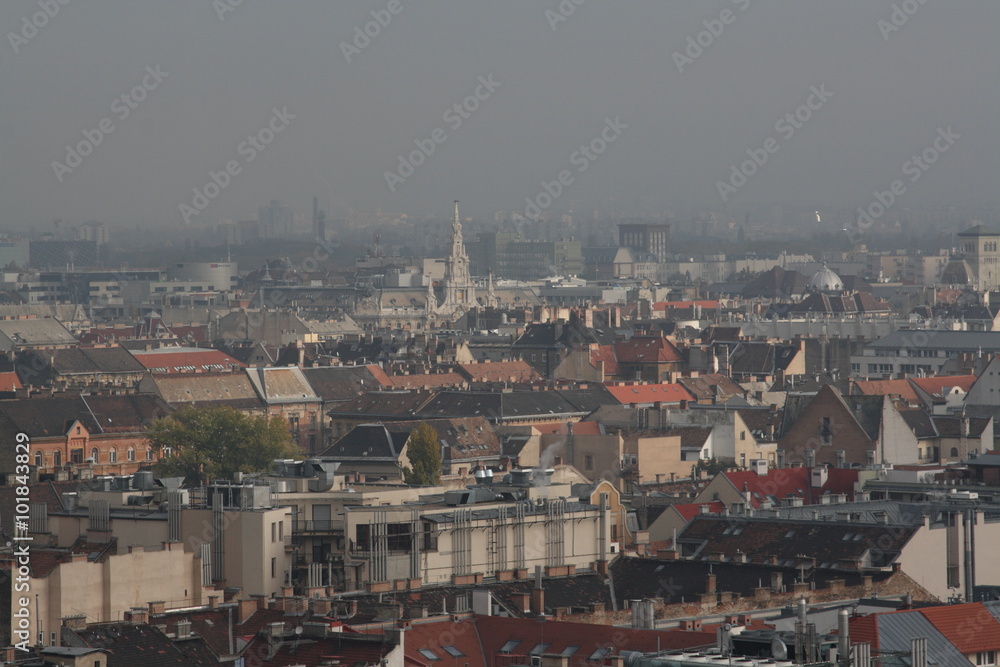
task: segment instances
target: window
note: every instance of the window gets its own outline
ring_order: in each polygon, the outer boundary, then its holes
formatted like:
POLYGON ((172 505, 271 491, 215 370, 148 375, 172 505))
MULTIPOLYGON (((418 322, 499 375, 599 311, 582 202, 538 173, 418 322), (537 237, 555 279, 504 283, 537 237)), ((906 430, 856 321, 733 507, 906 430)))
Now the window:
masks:
POLYGON ((100 458, 99 454, 99 450, 96 448, 92 448, 91 453, 91 458, 93 463, 95 464, 99 463, 100 458))
POLYGON ((599 661, 603 659, 609 652, 609 648, 601 647, 596 650, 589 658, 590 661, 599 661))
POLYGON ((131 462, 135 461, 135 448, 130 446, 127 451, 127 459, 130 463, 131 462))
POLYGON ((117 461, 117 451, 114 447, 109 452, 109 462, 112 463, 116 463, 117 461))
POLYGON ((61 452, 56 450, 53 454, 53 466, 57 467, 61 465, 61 452))
POLYGON ((465 657, 465 654, 460 651, 460 650, 453 646, 443 646, 440 648, 453 657, 465 657))
POLYGON ((957 448, 953 447, 950 451, 950 455, 952 458, 956 458, 959 456, 957 448))
POLYGON ((277 523, 272 521, 271 526, 271 542, 273 543, 277 541, 277 523))
POLYGON ((976 654, 976 660, 975 664, 980 667, 988 667, 996 665, 996 651, 984 651, 976 654))
POLYGON ((500 653, 511 653, 514 649, 518 647, 521 642, 520 640, 508 640, 500 649, 500 653))
POLYGON ((560 656, 565 657, 571 657, 579 650, 580 646, 578 645, 568 645, 560 654, 560 656))
POLYGON ((550 643, 539 643, 532 649, 529 655, 542 655, 546 649, 550 646, 550 643))
POLYGON ((429 660, 434 661, 439 661, 442 659, 432 651, 428 649, 419 649, 419 651, 423 656, 429 660))
POLYGON ((745 441, 746 439, 746 431, 741 431, 740 434, 740 439, 741 441, 745 441))
POLYGON ((41 451, 36 451, 34 455, 34 465, 40 468, 43 464, 43 456, 41 451))
POLYGON ((585 471, 591 471, 594 469, 593 462, 593 456, 588 454, 589 455, 585 455, 585 471))
POLYGON ((277 565, 275 557, 271 557, 271 577, 273 580, 276 576, 276 565, 277 565))
POLYGON ((146 450, 146 460, 148 461, 153 460, 153 452, 151 448, 146 450))

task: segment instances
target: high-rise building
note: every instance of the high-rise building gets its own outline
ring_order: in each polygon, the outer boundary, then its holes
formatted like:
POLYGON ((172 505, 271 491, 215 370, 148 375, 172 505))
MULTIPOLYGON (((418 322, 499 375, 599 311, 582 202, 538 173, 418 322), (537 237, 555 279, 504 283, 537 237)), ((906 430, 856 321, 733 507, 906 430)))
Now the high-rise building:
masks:
POLYGON ((652 254, 658 262, 667 261, 669 254, 669 245, 671 225, 667 223, 628 223, 619 225, 619 246, 628 248, 641 254, 652 254))
POLYGON ((580 275, 583 271, 582 246, 580 241, 569 239, 550 241, 527 240, 518 232, 480 232, 476 241, 468 244, 473 275, 482 277, 491 273, 500 278, 510 280, 536 280, 557 275, 580 275))
POLYGON ((270 205, 266 207, 259 207, 258 212, 259 233, 261 239, 267 239, 284 238, 290 236, 293 226, 293 213, 291 207, 282 206, 280 200, 271 200, 270 205))

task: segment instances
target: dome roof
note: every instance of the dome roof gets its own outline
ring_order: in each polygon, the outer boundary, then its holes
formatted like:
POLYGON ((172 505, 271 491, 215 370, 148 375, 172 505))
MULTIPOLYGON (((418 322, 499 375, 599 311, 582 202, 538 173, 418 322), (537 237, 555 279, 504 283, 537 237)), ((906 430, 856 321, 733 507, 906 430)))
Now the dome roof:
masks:
POLYGON ((843 282, 838 275, 824 264, 822 268, 814 274, 809 283, 808 288, 811 291, 834 292, 841 292, 844 288, 843 282))

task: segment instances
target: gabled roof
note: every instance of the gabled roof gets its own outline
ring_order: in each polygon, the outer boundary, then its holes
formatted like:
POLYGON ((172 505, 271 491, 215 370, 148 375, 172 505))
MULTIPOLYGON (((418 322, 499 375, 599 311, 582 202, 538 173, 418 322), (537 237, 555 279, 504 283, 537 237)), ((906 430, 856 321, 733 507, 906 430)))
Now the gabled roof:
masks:
POLYGON ((17 430, 27 433, 31 438, 64 437, 72 425, 78 421, 92 434, 109 433, 141 433, 151 420, 169 413, 171 409, 162 399, 152 395, 122 395, 114 396, 83 395, 72 397, 39 397, 0 401, 0 415, 17 430))
POLYGON ((629 340, 613 342, 613 347, 618 363, 638 364, 647 363, 678 363, 683 362, 683 356, 677 348, 667 339, 660 336, 633 335, 629 340))
POLYGON ((696 397, 682 385, 677 383, 662 383, 658 384, 634 384, 622 386, 614 385, 607 385, 606 388, 613 398, 621 405, 632 405, 651 404, 659 402, 664 403, 676 403, 682 401, 694 401, 696 397))
POLYGON ((977 224, 957 234, 960 237, 971 237, 994 236, 1000 236, 1000 232, 994 229, 981 224, 977 224))
POLYGON ((705 503, 695 503, 677 504, 669 506, 673 508, 684 520, 688 522, 702 513, 702 507, 707 507, 710 514, 722 514, 726 508, 724 503, 720 501, 712 501, 705 503))
POLYGON ((827 482, 820 488, 812 488, 808 468, 798 467, 771 471, 766 475, 759 475, 753 471, 727 471, 720 474, 740 493, 744 493, 744 486, 751 495, 751 504, 758 509, 769 496, 782 502, 790 497, 801 498, 805 504, 817 504, 821 496, 827 494, 846 494, 850 500, 854 495, 854 485, 858 479, 858 471, 850 469, 827 468, 827 482))
POLYGON ((112 624, 91 626, 87 628, 72 630, 82 641, 85 645, 99 647, 108 651, 108 667, 147 667, 192 666, 218 664, 198 660, 192 656, 184 654, 176 644, 157 629, 149 625, 132 625, 116 623, 112 624))
POLYGON ((33 358, 37 358, 50 365, 58 375, 134 373, 142 373, 146 370, 129 351, 121 347, 81 348, 69 348, 52 350, 47 352, 33 351, 27 354, 24 362, 29 368, 33 358))
POLYGON ((321 402, 320 397, 315 394, 299 367, 258 367, 246 369, 246 373, 261 399, 269 404, 313 402, 321 402))
POLYGON ((857 393, 863 395, 877 395, 881 396, 890 395, 898 395, 904 400, 911 403, 917 403, 919 399, 908 379, 896 379, 894 380, 852 380, 852 385, 857 393))
POLYGON ((213 372, 226 371, 242 368, 246 366, 234 358, 218 350, 203 348, 160 348, 155 350, 131 352, 135 359, 144 367, 153 373, 213 372))
POLYGON ((320 367, 314 367, 302 369, 303 374, 315 393, 327 402, 338 401, 346 401, 356 397, 360 393, 389 387, 391 382, 383 370, 378 366, 370 364, 368 365, 320 367))
POLYGON ((743 396, 744 390, 740 385, 724 374, 713 373, 694 377, 686 377, 678 378, 678 382, 681 384, 699 400, 703 400, 722 397, 743 396))
POLYGON ((605 374, 613 376, 622 373, 616 358, 613 345, 594 345, 590 351, 590 363, 596 368, 599 362, 603 362, 603 369, 605 374))
POLYGON ((467 363, 457 364, 456 371, 471 382, 531 382, 543 379, 541 375, 529 364, 522 360, 478 363, 467 363))
POLYGON ((147 379, 163 399, 170 404, 184 404, 191 403, 197 405, 217 404, 226 405, 239 409, 251 409, 260 408, 264 405, 246 374, 240 373, 225 372, 219 373, 160 375, 151 375, 147 379))
POLYGON ((16 372, 12 371, 7 372, 0 372, 0 392, 12 392, 23 386, 16 372))
POLYGON ((384 424, 362 424, 355 427, 343 437, 320 453, 319 457, 341 460, 384 462, 397 462, 402 452, 405 444, 409 437, 410 430, 390 432, 384 424))
POLYGON ((78 342, 69 331, 57 320, 49 318, 29 319, 0 320, 0 333, 10 339, 14 345, 23 346, 53 346, 74 345, 78 342))
POLYGON ((371 391, 346 402, 340 403, 327 412, 332 416, 386 419, 394 418, 398 419, 407 418, 416 415, 419 410, 438 394, 434 391, 408 390, 410 391, 371 391))
POLYGON ((923 608, 918 611, 961 652, 966 655, 984 651, 1000 651, 1000 608, 994 603, 988 607, 981 603, 963 604, 923 608), (970 624, 974 624, 975 631, 970 631, 970 624))
POLYGON ((787 434, 808 407, 815 401, 831 401, 839 402, 843 409, 863 429, 870 440, 874 441, 878 439, 881 426, 883 402, 888 399, 882 396, 852 395, 844 395, 833 385, 827 384, 822 386, 816 394, 787 394, 782 427, 782 437, 787 434))
POLYGON ((393 388, 422 388, 455 387, 463 385, 467 379, 458 373, 450 372, 448 373, 428 373, 405 375, 399 375, 387 376, 393 388))
POLYGON ((945 394, 953 388, 957 387, 967 394, 977 379, 977 376, 971 375, 939 376, 920 378, 910 378, 909 381, 917 388, 929 395, 935 400, 944 400, 945 394))
POLYGON ((709 554, 719 554, 728 559, 744 553, 752 562, 764 562, 773 557, 778 559, 778 563, 796 567, 802 555, 815 560, 816 568, 856 570, 856 565, 872 549, 885 553, 889 562, 899 555, 904 545, 911 539, 919 528, 912 526, 895 526, 890 530, 883 524, 861 524, 848 522, 762 519, 749 517, 715 517, 708 515, 694 517, 678 536, 678 543, 697 546, 696 558, 708 558, 709 554))
POLYGON ((436 433, 440 446, 449 448, 442 459, 449 460, 456 460, 484 458, 495 458, 501 454, 501 444, 499 436, 487 419, 480 417, 465 418, 415 420, 387 422, 383 426, 394 435, 407 435, 422 423, 428 424, 436 433))

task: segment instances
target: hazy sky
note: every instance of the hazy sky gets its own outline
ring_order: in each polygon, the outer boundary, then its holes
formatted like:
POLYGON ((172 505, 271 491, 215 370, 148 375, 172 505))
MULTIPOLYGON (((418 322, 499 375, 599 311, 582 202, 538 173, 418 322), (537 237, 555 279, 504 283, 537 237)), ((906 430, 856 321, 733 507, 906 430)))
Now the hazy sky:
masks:
POLYGON ((400 0, 389 15, 390 0, 4 0, 0 7, 5 42, 0 47, 0 134, 4 158, 0 164, 0 227, 50 223, 55 218, 171 226, 182 223, 181 209, 231 160, 240 170, 191 222, 255 217, 257 207, 277 198, 308 215, 314 193, 335 214, 348 208, 446 215, 457 197, 468 214, 487 215, 498 209, 521 210, 565 169, 571 178, 552 208, 592 208, 607 199, 659 209, 694 207, 724 211, 717 183, 771 137, 777 149, 727 200, 732 209, 763 203, 834 207, 866 204, 898 178, 907 184, 899 205, 997 204, 1000 168, 1000 4, 994 0, 582 0, 562 2, 576 11, 559 23, 560 0, 400 0), (933 146, 939 127, 959 135, 915 183, 902 171, 907 160, 933 146), (437 130, 434 152, 391 192, 384 176, 437 130), (96 136, 103 118, 115 126, 74 169, 57 174, 52 162, 68 164, 66 147, 96 136), (374 12, 392 19, 363 48, 343 53, 374 12), (792 135, 778 121, 808 101, 817 107, 792 135), (246 140, 270 125, 283 128, 255 156, 246 140), (478 91, 481 98, 466 118, 445 111, 478 91), (610 141, 602 155, 573 153, 603 135, 610 141), (690 48, 691 61, 677 63, 691 39, 708 46, 690 48), (833 95, 809 100, 811 86, 833 95), (137 87, 142 101, 119 99, 137 87), (490 77, 500 85, 489 90, 478 81, 490 77), (272 120, 273 108, 295 116, 272 120), (146 68, 167 73, 154 79, 146 68))

